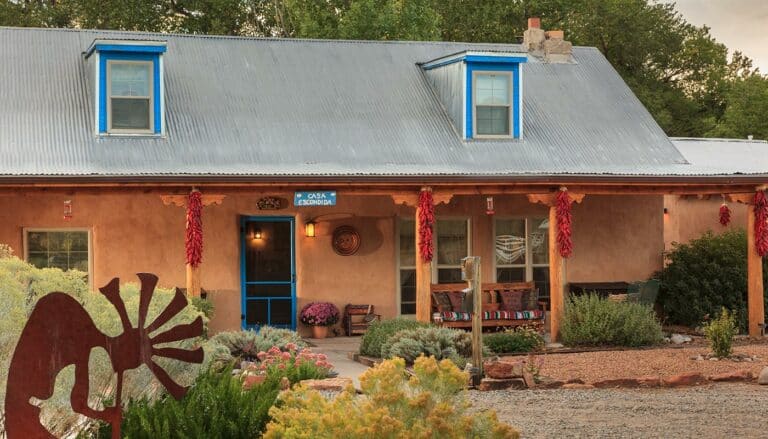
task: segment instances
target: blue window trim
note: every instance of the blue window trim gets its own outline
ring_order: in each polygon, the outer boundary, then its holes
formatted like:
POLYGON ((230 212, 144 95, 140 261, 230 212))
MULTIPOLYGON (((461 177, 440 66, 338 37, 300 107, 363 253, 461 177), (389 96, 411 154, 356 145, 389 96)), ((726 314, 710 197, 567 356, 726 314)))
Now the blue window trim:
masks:
MULTIPOLYGON (((295 259, 296 241, 295 218, 291 216, 241 216, 240 219, 240 264, 241 286, 241 328, 245 330, 248 329, 260 329, 257 327, 249 327, 245 320, 247 301, 247 285, 258 284, 274 284, 277 282, 247 282, 246 273, 246 251, 247 245, 245 227, 248 222, 289 222, 290 226, 291 274, 291 329, 295 330, 297 325, 296 272, 296 263, 295 259)), ((267 301, 268 307, 268 316, 271 316, 271 300, 288 300, 282 296, 280 297, 265 297, 259 298, 267 301)), ((281 284, 287 284, 287 282, 278 282, 281 284)))
POLYGON ((167 47, 163 45, 131 45, 109 44, 95 44, 94 50, 101 52, 113 52, 142 53, 166 53, 167 47))
POLYGON ((477 57, 480 58, 492 58, 493 62, 476 61, 470 62, 466 62, 466 103, 465 138, 470 139, 474 138, 473 93, 473 76, 475 71, 494 71, 511 73, 512 77, 513 94, 512 97, 513 102, 511 106, 512 110, 512 118, 513 128, 511 137, 516 138, 520 138, 520 126, 521 122, 520 103, 520 77, 521 67, 519 62, 508 62, 500 63, 493 57, 477 57))
POLYGON ((153 68, 153 109, 154 113, 153 128, 154 134, 161 134, 162 128, 161 89, 160 64, 160 54, 165 51, 165 47, 153 46, 110 46, 109 47, 129 48, 132 50, 110 51, 99 51, 99 118, 98 123, 99 129, 99 133, 104 134, 108 133, 107 118, 107 89, 107 63, 114 60, 121 61, 147 61, 152 62, 153 68), (157 47, 162 48, 162 51, 146 52, 136 53, 139 50, 144 47, 153 49, 157 47))

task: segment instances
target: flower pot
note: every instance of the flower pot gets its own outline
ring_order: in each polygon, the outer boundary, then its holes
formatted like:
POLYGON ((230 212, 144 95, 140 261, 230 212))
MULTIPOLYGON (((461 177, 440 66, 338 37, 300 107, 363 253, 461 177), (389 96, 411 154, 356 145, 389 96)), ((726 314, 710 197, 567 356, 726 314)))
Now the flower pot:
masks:
POLYGON ((328 331, 328 327, 326 326, 312 326, 313 336, 313 338, 318 339, 322 339, 326 338, 328 331))

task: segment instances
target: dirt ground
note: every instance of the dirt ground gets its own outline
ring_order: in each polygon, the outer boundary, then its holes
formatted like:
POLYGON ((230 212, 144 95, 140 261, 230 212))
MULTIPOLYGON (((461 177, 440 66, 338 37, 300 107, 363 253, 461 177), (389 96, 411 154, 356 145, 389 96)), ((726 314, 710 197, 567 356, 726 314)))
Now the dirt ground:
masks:
MULTIPOLYGON (((560 354, 556 353, 542 354, 543 362, 540 375, 562 380, 579 378, 588 383, 605 379, 628 378, 642 376, 661 376, 666 377, 688 372, 699 372, 706 375, 745 369, 749 369, 756 377, 768 363, 768 345, 764 344, 734 346, 734 353, 756 355, 758 359, 752 362, 734 362, 729 360, 711 361, 707 360, 701 361, 692 360, 691 357, 708 354, 709 350, 706 346, 697 346, 678 348, 665 348, 638 350, 589 352, 560 354)), ((765 423, 768 429, 768 417, 765 423)))
POLYGON ((525 438, 768 438, 768 416, 765 408, 768 403, 768 386, 718 383, 704 386, 668 389, 508 390, 486 392, 470 391, 469 396, 475 410, 495 410, 501 420, 517 428, 525 438))

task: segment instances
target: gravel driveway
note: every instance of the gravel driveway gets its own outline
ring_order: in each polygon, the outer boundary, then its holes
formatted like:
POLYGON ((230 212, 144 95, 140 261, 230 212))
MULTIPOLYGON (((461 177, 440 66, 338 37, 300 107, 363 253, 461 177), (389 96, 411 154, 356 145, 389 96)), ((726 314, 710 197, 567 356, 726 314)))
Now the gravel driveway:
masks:
POLYGON ((524 438, 759 438, 768 437, 768 387, 751 384, 718 384, 691 388, 638 390, 632 389, 545 390, 509 390, 486 392, 470 391, 470 399, 477 410, 495 409, 500 419, 516 427, 524 438))

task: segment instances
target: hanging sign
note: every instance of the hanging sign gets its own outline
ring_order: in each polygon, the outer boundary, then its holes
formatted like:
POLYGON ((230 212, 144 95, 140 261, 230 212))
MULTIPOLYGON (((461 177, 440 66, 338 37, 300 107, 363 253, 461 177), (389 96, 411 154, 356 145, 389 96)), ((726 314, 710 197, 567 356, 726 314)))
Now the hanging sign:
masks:
POLYGON ((306 192, 295 192, 294 201, 294 205, 297 207, 322 206, 336 206, 336 191, 308 191, 306 192))

